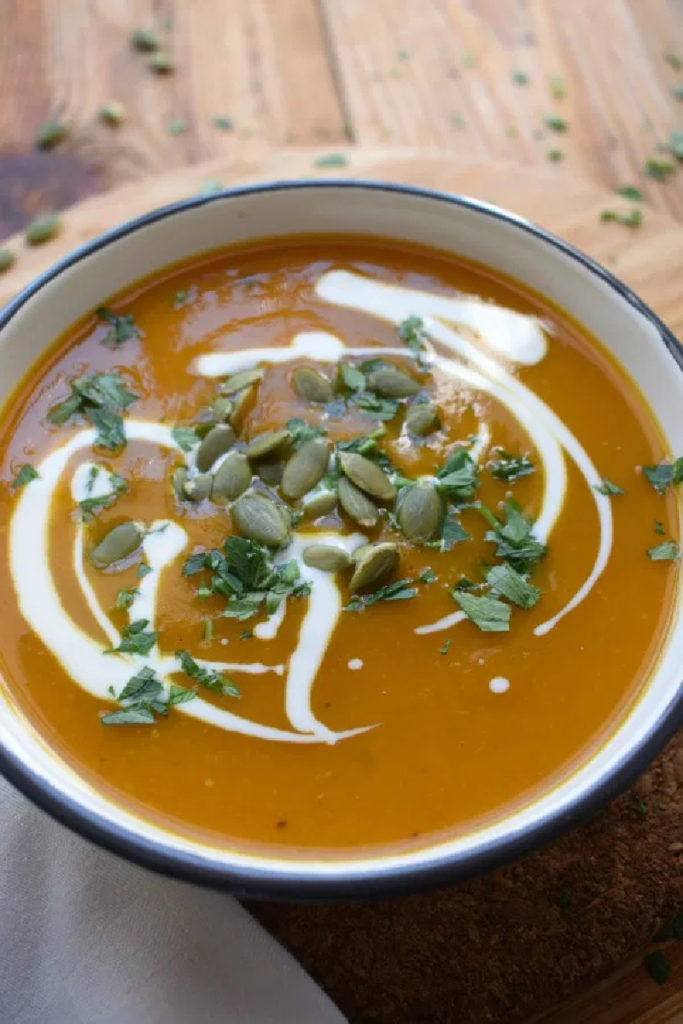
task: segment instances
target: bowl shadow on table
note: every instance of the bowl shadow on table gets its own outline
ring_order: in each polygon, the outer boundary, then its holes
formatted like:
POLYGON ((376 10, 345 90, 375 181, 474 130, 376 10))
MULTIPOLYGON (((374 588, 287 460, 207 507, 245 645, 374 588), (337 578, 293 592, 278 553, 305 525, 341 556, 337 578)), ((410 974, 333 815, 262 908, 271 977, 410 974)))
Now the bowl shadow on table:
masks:
MULTIPOLYGON (((681 894, 676 864, 682 850, 679 825, 683 743, 675 738, 635 786, 583 824, 549 846, 491 874, 457 886, 390 900, 327 905, 248 902, 248 908, 299 960, 353 1022, 390 1022, 394 1024, 470 1024, 524 1021, 564 999, 615 969, 633 952, 644 948, 677 910, 681 894)), ((643 985, 654 984, 643 969, 643 985)))

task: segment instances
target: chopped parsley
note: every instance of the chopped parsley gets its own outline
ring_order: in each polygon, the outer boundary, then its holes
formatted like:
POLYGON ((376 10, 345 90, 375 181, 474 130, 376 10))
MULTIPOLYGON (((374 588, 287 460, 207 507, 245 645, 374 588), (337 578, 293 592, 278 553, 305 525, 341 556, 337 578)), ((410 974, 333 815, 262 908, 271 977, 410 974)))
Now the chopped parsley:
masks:
POLYGON ((442 521, 440 538, 438 540, 426 541, 423 546, 437 549, 443 552, 452 550, 456 543, 469 539, 469 535, 462 526, 457 517, 457 513, 453 508, 448 507, 442 521))
POLYGON ((643 467, 643 473, 650 484, 658 493, 663 494, 670 485, 683 482, 683 456, 676 459, 671 463, 665 461, 655 465, 648 465, 643 467))
POLYGON ((357 392, 365 390, 366 384, 366 379, 364 374, 354 365, 350 363, 341 363, 339 367, 339 372, 344 386, 353 392, 357 392))
POLYGON ((515 70, 511 72, 511 78, 514 83, 520 85, 524 85, 528 84, 530 79, 528 74, 522 70, 515 70))
POLYGON ((187 452, 191 451, 193 447, 199 443, 200 438, 194 429, 186 426, 174 426, 171 430, 171 435, 182 451, 187 452))
POLYGON ((163 685, 151 668, 146 666, 130 678, 116 698, 123 706, 120 710, 101 715, 101 720, 104 725, 145 724, 154 724, 156 715, 167 716, 169 706, 189 701, 195 697, 195 691, 172 685, 166 697, 163 685))
POLYGON ((123 629, 119 646, 105 650, 104 654, 121 653, 129 653, 147 655, 157 642, 158 632, 146 630, 150 620, 144 619, 135 621, 123 629))
POLYGON ((557 75, 552 75, 550 78, 550 91, 553 98, 559 100, 566 98, 566 88, 563 79, 557 75))
POLYGON ((451 638, 447 638, 442 646, 439 650, 439 652, 442 656, 448 654, 452 642, 451 638))
POLYGON ((99 319, 109 324, 110 328, 102 340, 102 344, 113 349, 117 349, 128 340, 142 338, 142 332, 136 324, 131 314, 119 315, 104 307, 100 307, 96 312, 99 319))
POLYGON ((318 157, 313 161, 313 165, 318 168, 331 167, 342 167, 348 165, 348 160, 345 154, 341 153, 333 153, 318 157))
POLYGON ((681 555, 679 546, 674 540, 669 540, 647 549, 647 554, 650 559, 654 561, 676 561, 680 559, 681 555))
POLYGON ((177 650, 174 655, 180 663, 183 672, 195 679, 202 685, 223 695, 227 696, 240 697, 240 692, 231 679, 227 678, 219 671, 200 666, 186 650, 177 650))
POLYGON ((299 447, 305 442, 325 435, 326 431, 322 428, 308 424, 301 418, 296 417, 288 420, 285 425, 291 436, 292 442, 295 448, 299 447))
POLYGON ((368 594, 358 595, 353 595, 348 603, 342 610, 347 611, 360 611, 380 601, 394 601, 411 599, 417 596, 418 591, 415 585, 415 580, 411 578, 403 578, 383 586, 368 594))
POLYGON ((515 456, 502 449, 497 449, 497 459, 488 462, 488 467, 495 478, 509 482, 534 473, 535 467, 532 461, 525 455, 515 456))
POLYGON ((35 479, 40 478, 38 473, 30 464, 23 464, 20 468, 12 482, 11 487, 16 490, 24 486, 35 479))
POLYGON ((645 167, 645 172, 646 176, 661 182, 667 180, 670 175, 673 174, 676 168, 674 163, 669 160, 665 160, 651 156, 646 162, 645 167))
POLYGON ((642 201, 644 197, 642 191, 636 187, 631 185, 624 185, 616 189, 617 194, 634 201, 642 201))
POLYGON ((540 596, 540 590, 529 582, 526 578, 507 563, 491 567, 486 574, 486 581, 490 586, 492 594, 504 597, 520 608, 529 609, 535 606, 540 596))
POLYGON ((436 582, 437 576, 434 570, 430 567, 426 567, 418 576, 418 581, 425 584, 430 584, 436 582))
POLYGON ((381 397, 369 391, 363 391, 356 394, 354 398, 355 403, 362 412, 371 418, 388 421, 392 420, 396 416, 399 406, 399 402, 397 399, 381 397))
POLYGON ((683 159, 683 131, 679 130, 671 132, 669 139, 669 149, 673 155, 677 157, 679 160, 683 159))
POLYGON ((654 532, 659 535, 664 535, 665 531, 663 523, 660 521, 655 521, 654 528, 654 532))
POLYGON ((557 132, 565 132, 568 127, 568 122, 560 116, 555 114, 551 114, 544 117, 544 122, 547 128, 557 132))
POLYGON ((137 566, 136 571, 136 575, 139 579, 143 578, 149 574, 153 571, 151 566, 147 563, 141 561, 137 566))
POLYGON ((509 630, 511 611, 510 606, 494 597, 486 596, 477 596, 464 589, 454 589, 451 595, 472 622, 482 631, 493 632, 503 632, 509 630))
POLYGON ((70 382, 71 394, 66 400, 53 407, 48 414, 48 421, 54 424, 63 425, 75 414, 86 416, 95 428, 97 433, 97 444, 110 449, 117 449, 125 444, 125 436, 122 413, 129 405, 137 400, 138 396, 128 390, 122 378, 115 372, 75 378, 70 382))
POLYGON ((264 605, 266 613, 271 614, 276 611, 285 595, 306 596, 310 593, 310 584, 301 580, 298 564, 295 560, 277 564, 273 562, 271 553, 264 547, 243 537, 229 535, 223 546, 223 551, 216 549, 194 553, 183 565, 183 574, 190 577, 207 570, 209 574, 208 583, 199 587, 197 593, 202 597, 213 595, 223 596, 227 601, 223 616, 243 620, 255 615, 264 605))
POLYGON ((398 326, 398 335, 404 342, 417 358, 419 366, 422 366, 422 357, 428 337, 422 318, 417 316, 411 316, 402 321, 398 326))
POLYGON ((614 222, 629 227, 637 227, 641 225, 643 220, 643 214, 640 208, 634 207, 627 215, 611 209, 606 209, 601 212, 600 219, 603 222, 614 222))
POLYGON ((130 588, 128 589, 120 589, 117 594, 115 605, 115 609, 125 611, 132 605, 139 592, 138 588, 130 588))
MULTIPOLYGON (((103 495, 87 497, 78 502, 82 521, 89 522, 102 511, 110 507, 122 493, 128 490, 128 483, 120 474, 112 473, 109 479, 111 491, 103 495)), ((94 480, 94 475, 88 483, 88 490, 91 491, 94 480)))
POLYGON ((465 502, 472 499, 479 484, 477 465, 464 447, 458 447, 448 457, 445 464, 436 472, 436 486, 445 496, 456 502, 465 502))
POLYGON ((600 485, 594 485, 594 489, 599 493, 606 496, 621 495, 625 493, 624 489, 614 483, 607 478, 603 478, 600 485))
POLYGON ((507 562, 520 573, 528 572, 535 564, 545 556, 547 548, 533 536, 531 520, 523 515, 519 506, 512 498, 508 498, 504 506, 504 520, 503 524, 483 505, 478 506, 480 512, 493 528, 485 534, 485 539, 497 545, 496 553, 497 557, 507 562))
POLYGON ((215 115, 212 120, 213 125, 216 129, 227 132, 233 131, 234 127, 234 122, 232 118, 221 115, 215 115))

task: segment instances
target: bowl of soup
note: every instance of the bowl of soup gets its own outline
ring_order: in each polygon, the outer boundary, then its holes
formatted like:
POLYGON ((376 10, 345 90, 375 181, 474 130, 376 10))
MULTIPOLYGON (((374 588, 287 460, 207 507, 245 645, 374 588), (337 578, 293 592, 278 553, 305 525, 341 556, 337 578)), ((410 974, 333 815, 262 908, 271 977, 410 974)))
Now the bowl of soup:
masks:
POLYGON ((87 837, 137 862, 177 876, 243 893, 305 898, 374 895, 465 877, 510 859, 557 834, 624 787, 650 761, 680 720, 683 635, 679 558, 683 461, 683 356, 672 334, 626 287, 582 254, 518 217, 477 201, 405 187, 359 182, 297 182, 248 187, 163 208, 85 245, 34 283, 4 311, 0 324, 2 546, 0 550, 0 759, 3 772, 38 805, 87 837))

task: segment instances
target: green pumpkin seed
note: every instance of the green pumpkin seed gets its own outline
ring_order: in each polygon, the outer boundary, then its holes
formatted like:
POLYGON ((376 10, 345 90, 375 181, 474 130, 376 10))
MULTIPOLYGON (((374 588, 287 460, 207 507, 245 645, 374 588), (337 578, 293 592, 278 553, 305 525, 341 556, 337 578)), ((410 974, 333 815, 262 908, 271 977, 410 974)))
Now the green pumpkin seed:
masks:
POLYGON ((293 377, 294 387, 299 397, 305 401, 324 404, 332 401, 335 396, 329 379, 316 370, 303 366, 295 371, 293 377))
POLYGON ((344 474, 359 488, 374 497, 385 502, 393 501, 396 496, 396 490, 386 473, 375 463, 354 452, 342 452, 339 457, 339 463, 344 474))
POLYGON ((351 558, 344 549, 336 546, 321 544, 313 544, 303 550, 303 560, 306 565, 323 571, 332 572, 343 571, 351 565, 351 558))
POLYGON ((161 51, 154 52, 148 62, 149 69, 157 74, 162 75, 169 74, 175 70, 175 65, 170 55, 161 51))
POLYGON ((322 478, 327 470, 329 459, 329 447, 326 441, 320 438, 315 438, 305 442, 301 446, 291 457, 286 464, 282 478, 282 492, 286 497, 295 499, 300 498, 314 488, 322 478))
POLYGON ((376 527, 379 517, 378 509, 371 500, 346 477, 342 477, 338 484, 338 491, 339 503, 350 518, 360 525, 366 527, 376 527))
POLYGON ((304 513, 308 518, 315 519, 329 514, 335 509, 338 498, 336 491, 323 488, 318 491, 310 494, 304 498, 303 509, 304 513))
POLYGON ((217 397, 212 403, 211 407, 214 420, 221 422, 226 422, 230 420, 233 410, 233 403, 230 398, 224 397, 217 397))
POLYGON ((262 379, 264 371, 261 369, 250 369, 237 372, 231 376, 219 386, 219 391, 221 395, 228 396, 235 394, 245 388, 258 382, 262 379))
POLYGON ((63 141, 67 134, 67 129, 64 123, 55 119, 51 119, 40 125, 35 136, 35 147, 42 149, 51 149, 63 141))
POLYGON ((366 543, 355 549, 351 554, 351 558, 353 563, 357 563, 373 546, 372 544, 366 543))
POLYGON ((215 504, 224 505, 237 499, 250 485, 252 476, 251 468, 245 454, 241 452, 231 452, 220 466, 213 479, 211 494, 211 499, 215 504))
POLYGON ((256 467, 257 476, 269 487, 276 487, 281 481, 283 476, 284 464, 281 460, 265 460, 259 461, 256 467))
POLYGON ((255 397, 256 391, 255 385, 250 385, 234 394, 232 399, 233 405, 229 421, 235 429, 239 429, 246 414, 247 409, 252 403, 255 397))
POLYGON ((399 398, 406 397, 416 394, 420 389, 421 385, 407 374, 391 365, 387 365, 378 368, 370 373, 367 380, 368 388, 384 397, 391 398, 399 398))
POLYGON ((232 446, 236 439, 235 433, 230 425, 221 423, 211 428, 203 439, 197 451, 196 462, 197 469, 202 473, 208 471, 219 457, 227 452, 232 446))
POLYGON ((375 587, 395 571, 399 562, 399 556, 398 547, 390 542, 371 545, 357 561, 355 569, 349 584, 350 591, 353 593, 375 587))
POLYGON ((277 451, 291 438, 290 432, 286 429, 267 431, 253 438, 249 443, 246 450, 247 457, 251 460, 258 460, 277 451))
POLYGON ((282 547, 289 539, 290 531, 283 514, 275 503, 265 495, 252 491, 241 494, 231 507, 231 516, 235 527, 239 533, 255 541, 271 547, 282 547))
POLYGON ((179 500, 183 500, 186 498, 185 485, 188 479, 188 469, 184 466, 179 466, 173 471, 172 478, 172 484, 175 495, 179 500))
POLYGON ((422 482, 413 487, 408 488, 399 505, 397 513, 397 519, 404 535, 410 540, 429 540, 438 532, 443 516, 443 507, 441 499, 434 485, 427 482, 422 482))
POLYGON ((58 234, 61 228, 61 221, 59 215, 54 213, 45 213, 38 216, 27 225, 25 229, 24 235, 26 242, 30 245, 38 245, 50 240, 58 234))
POLYGON ((134 29, 130 37, 130 42, 133 48, 142 52, 155 52, 159 47, 159 41, 157 36, 151 31, 144 29, 134 29))
POLYGON ((90 558, 94 566, 99 569, 106 568, 134 553, 140 547, 144 534, 142 527, 131 519, 112 528, 90 552, 90 558))
POLYGON ((14 253, 9 248, 0 248, 0 273, 3 273, 11 268, 15 262, 16 258, 14 253))
POLYGON ((421 403, 410 407, 406 414, 405 421, 406 429, 412 434, 420 437, 424 437, 439 427, 439 416, 437 408, 430 403, 421 403))
POLYGON ((187 498, 194 502, 199 502, 209 498, 212 488, 213 479, 209 473, 202 473, 188 479, 184 485, 184 491, 187 498))
POLYGON ((126 110, 121 102, 113 100, 105 104, 99 109, 98 114, 100 121, 112 127, 116 127, 124 121, 126 116, 126 110))

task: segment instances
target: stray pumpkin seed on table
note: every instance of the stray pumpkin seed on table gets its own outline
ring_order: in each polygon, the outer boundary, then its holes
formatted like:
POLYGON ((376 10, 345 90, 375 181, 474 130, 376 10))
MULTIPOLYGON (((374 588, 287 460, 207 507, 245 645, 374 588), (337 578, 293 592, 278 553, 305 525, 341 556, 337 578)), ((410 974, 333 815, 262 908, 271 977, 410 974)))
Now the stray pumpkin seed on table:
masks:
POLYGON ((32 245, 38 245, 48 241, 55 237, 59 232, 61 228, 61 221, 59 215, 55 213, 45 213, 39 215, 26 226, 24 234, 27 244, 32 245))
POLYGON ((9 248, 0 248, 0 273, 3 273, 7 271, 14 265, 16 258, 15 254, 9 248))

